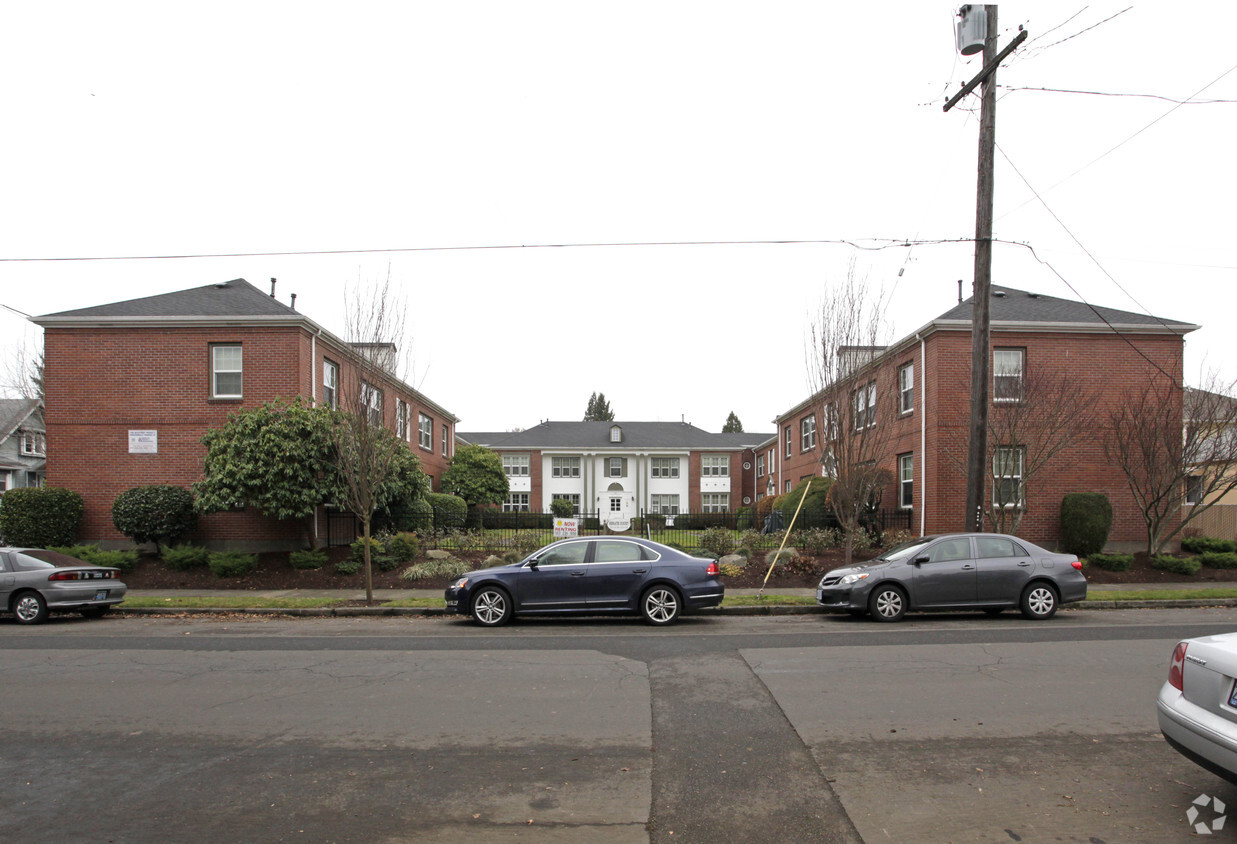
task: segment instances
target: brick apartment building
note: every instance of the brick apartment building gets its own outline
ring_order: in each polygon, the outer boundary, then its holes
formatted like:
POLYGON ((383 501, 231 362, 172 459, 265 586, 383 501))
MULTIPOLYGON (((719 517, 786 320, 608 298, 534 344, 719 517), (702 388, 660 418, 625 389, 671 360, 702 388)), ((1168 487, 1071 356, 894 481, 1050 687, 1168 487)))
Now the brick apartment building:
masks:
MULTIPOLYGON (((170 484, 187 487, 200 478, 205 450, 200 440, 205 430, 223 425, 231 412, 258 407, 275 399, 300 397, 309 402, 337 405, 342 387, 357 382, 356 349, 287 305, 266 294, 241 278, 192 289, 32 318, 44 331, 44 376, 48 485, 73 489, 85 498, 85 517, 78 537, 86 542, 123 543, 111 520, 112 501, 124 490, 146 484, 170 484)), ((417 454, 435 489, 454 451, 456 416, 392 376, 369 392, 386 422, 417 454)), ((200 519, 196 540, 212 546, 257 550, 294 548, 305 543, 306 525, 298 520, 273 521, 252 510, 211 514, 200 519)), ((325 543, 325 517, 320 510, 308 528, 314 544, 325 543)))
POLYGON ((633 518, 645 513, 730 512, 755 503, 755 445, 769 439, 771 434, 711 433, 684 422, 575 422, 549 421, 519 432, 459 433, 461 441, 484 446, 500 453, 510 486, 504 510, 549 512, 553 498, 570 500, 580 513, 599 513, 604 517, 633 518))
MULTIPOLYGON (((966 524, 965 445, 970 413, 971 328, 972 303, 969 298, 888 347, 869 350, 869 362, 853 374, 852 406, 841 414, 842 424, 854 424, 856 395, 866 424, 888 426, 877 461, 891 480, 882 495, 882 506, 911 509, 914 533, 929 534, 962 530, 966 524)), ((1131 391, 1139 391, 1152 379, 1169 377, 1182 384, 1184 336, 1198 326, 993 285, 991 307, 992 349, 991 402, 1019 402, 1024 379, 1031 373, 1045 372, 1066 378, 1093 401, 1089 408, 1100 420, 1131 391)), ((989 499, 997 485, 1017 491, 1023 512, 1018 534, 1050 546, 1059 539, 1059 506, 1065 493, 1096 490, 1107 495, 1115 512, 1109 545, 1119 549, 1145 546, 1147 530, 1122 473, 1108 462, 1098 437, 1083 435, 1053 457, 1024 488, 1020 476, 1026 443, 993 441, 989 499)), ((826 418, 821 393, 798 403, 777 417, 777 440, 763 445, 759 495, 784 493, 806 477, 822 474, 820 435, 826 418)))

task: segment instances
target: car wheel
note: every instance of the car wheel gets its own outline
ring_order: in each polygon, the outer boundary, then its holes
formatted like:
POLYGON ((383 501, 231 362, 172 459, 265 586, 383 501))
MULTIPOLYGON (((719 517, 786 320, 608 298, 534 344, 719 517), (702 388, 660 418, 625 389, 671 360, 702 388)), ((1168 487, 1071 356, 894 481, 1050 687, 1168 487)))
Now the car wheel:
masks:
POLYGON ((90 619, 97 619, 102 617, 108 613, 110 609, 110 606, 94 606, 83 608, 80 612, 83 617, 90 619))
POLYGON ((1030 619, 1039 620, 1051 618, 1057 610, 1058 600, 1056 590, 1049 583, 1034 583, 1027 587, 1023 592, 1020 603, 1020 609, 1024 616, 1030 619))
POLYGON ((906 595, 898 588, 891 585, 886 585, 875 588, 870 599, 870 613, 875 620, 882 622, 896 622, 901 620, 906 610, 906 595))
POLYGON ((503 590, 496 587, 483 587, 474 597, 472 603, 472 616, 477 623, 483 626, 496 627, 507 623, 511 618, 513 611, 510 596, 503 590))
POLYGON ((48 611, 46 603, 42 596, 35 592, 23 592, 16 597, 12 604, 12 609, 18 622, 24 624, 38 624, 46 620, 48 616, 48 611))
POLYGON ((673 588, 665 586, 654 586, 644 593, 640 601, 641 614, 648 623, 661 626, 671 624, 677 620, 681 610, 681 600, 678 594, 673 588))

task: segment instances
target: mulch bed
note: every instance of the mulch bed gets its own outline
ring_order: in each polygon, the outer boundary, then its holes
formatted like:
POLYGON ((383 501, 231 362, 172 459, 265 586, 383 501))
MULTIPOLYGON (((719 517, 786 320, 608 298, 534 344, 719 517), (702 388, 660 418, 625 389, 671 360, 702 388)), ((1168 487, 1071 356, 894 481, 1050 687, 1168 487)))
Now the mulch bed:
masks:
MULTIPOLYGON (((286 553, 260 553, 257 569, 247 575, 233 578, 217 578, 206 568, 183 572, 169 569, 156 557, 145 555, 134 569, 121 576, 130 589, 153 590, 237 590, 364 589, 363 574, 342 575, 335 572, 333 563, 348 556, 347 547, 330 550, 330 563, 318 570, 298 570, 291 567, 286 553)), ((794 573, 781 566, 776 567, 765 584, 767 568, 762 555, 752 558, 740 576, 724 578, 729 588, 813 588, 826 571, 844 565, 841 551, 814 558, 812 570, 794 573)), ((1184 582, 1214 582, 1220 586, 1237 584, 1237 570, 1203 568, 1194 575, 1182 575, 1151 568, 1146 554, 1137 554, 1131 570, 1111 573, 1091 566, 1086 571, 1089 583, 1098 586, 1123 583, 1170 584, 1184 582)), ((382 573, 375 568, 373 572, 373 589, 444 589, 447 579, 408 581, 400 577, 400 569, 382 573)), ((488 555, 484 553, 466 553, 458 555, 480 567, 488 555)))

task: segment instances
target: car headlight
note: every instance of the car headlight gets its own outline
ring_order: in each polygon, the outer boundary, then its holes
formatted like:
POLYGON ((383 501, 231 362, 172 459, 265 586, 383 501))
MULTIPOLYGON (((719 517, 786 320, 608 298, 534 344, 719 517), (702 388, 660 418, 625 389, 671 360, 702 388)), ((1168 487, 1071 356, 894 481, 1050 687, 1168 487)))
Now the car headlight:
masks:
POLYGON ((867 578, 870 575, 867 573, 854 573, 843 576, 839 581, 839 585, 847 585, 855 583, 867 578))
POLYGON ((452 583, 449 588, 456 589, 462 589, 466 585, 468 581, 468 577, 464 576, 459 578, 452 583))

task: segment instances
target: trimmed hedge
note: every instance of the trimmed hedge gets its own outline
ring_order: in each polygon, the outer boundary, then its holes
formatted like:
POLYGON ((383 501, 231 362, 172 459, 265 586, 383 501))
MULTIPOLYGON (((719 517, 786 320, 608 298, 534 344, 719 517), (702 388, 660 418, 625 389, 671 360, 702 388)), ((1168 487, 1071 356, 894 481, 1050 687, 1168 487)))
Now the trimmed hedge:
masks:
POLYGON ((72 490, 54 487, 18 488, 6 491, 0 504, 0 535, 9 546, 44 548, 73 545, 84 513, 84 505, 80 495, 72 490))
POLYGON ((1227 552, 1208 552, 1200 554, 1197 558, 1202 565, 1215 569, 1232 569, 1237 568, 1237 553, 1227 552))
POLYGON ((1107 571, 1120 572, 1127 571, 1132 568, 1134 560, 1133 555, 1125 554, 1093 554, 1085 558, 1088 564, 1107 571))
POLYGON ((1065 495, 1062 500, 1060 510, 1061 546, 1064 552, 1087 558, 1100 553, 1107 542, 1113 519, 1113 509, 1106 495, 1098 492, 1079 492, 1065 495))
POLYGON ((464 528, 468 514, 468 507, 464 499, 457 496, 432 492, 426 494, 425 499, 432 509, 433 513, 433 525, 436 530, 455 530, 464 528))
POLYGON ((1194 575, 1201 567, 1202 563, 1196 558, 1175 557, 1170 555, 1158 555, 1151 558, 1151 566, 1157 569, 1183 575, 1194 575))
POLYGON ((174 570, 181 571, 186 571, 207 566, 209 561, 210 552, 204 547, 182 545, 163 549, 162 558, 165 565, 174 570))
POLYGON ((215 577, 232 577, 241 576, 256 569, 258 558, 256 554, 246 554, 238 552, 217 552, 209 554, 208 565, 215 577))
POLYGON ((300 570, 306 570, 319 569, 328 562, 328 555, 325 549, 297 550, 290 554, 289 561, 292 568, 300 570))
POLYGON ((112 507, 112 522, 118 531, 139 544, 153 542, 158 546, 175 542, 193 529, 196 523, 193 494, 187 489, 177 486, 161 484, 136 487, 124 491, 117 496, 112 507))
POLYGON ((1237 552, 1237 541, 1210 537, 1197 536, 1184 538, 1181 543, 1182 549, 1188 552, 1198 554, 1210 552, 1229 553, 1237 552))

